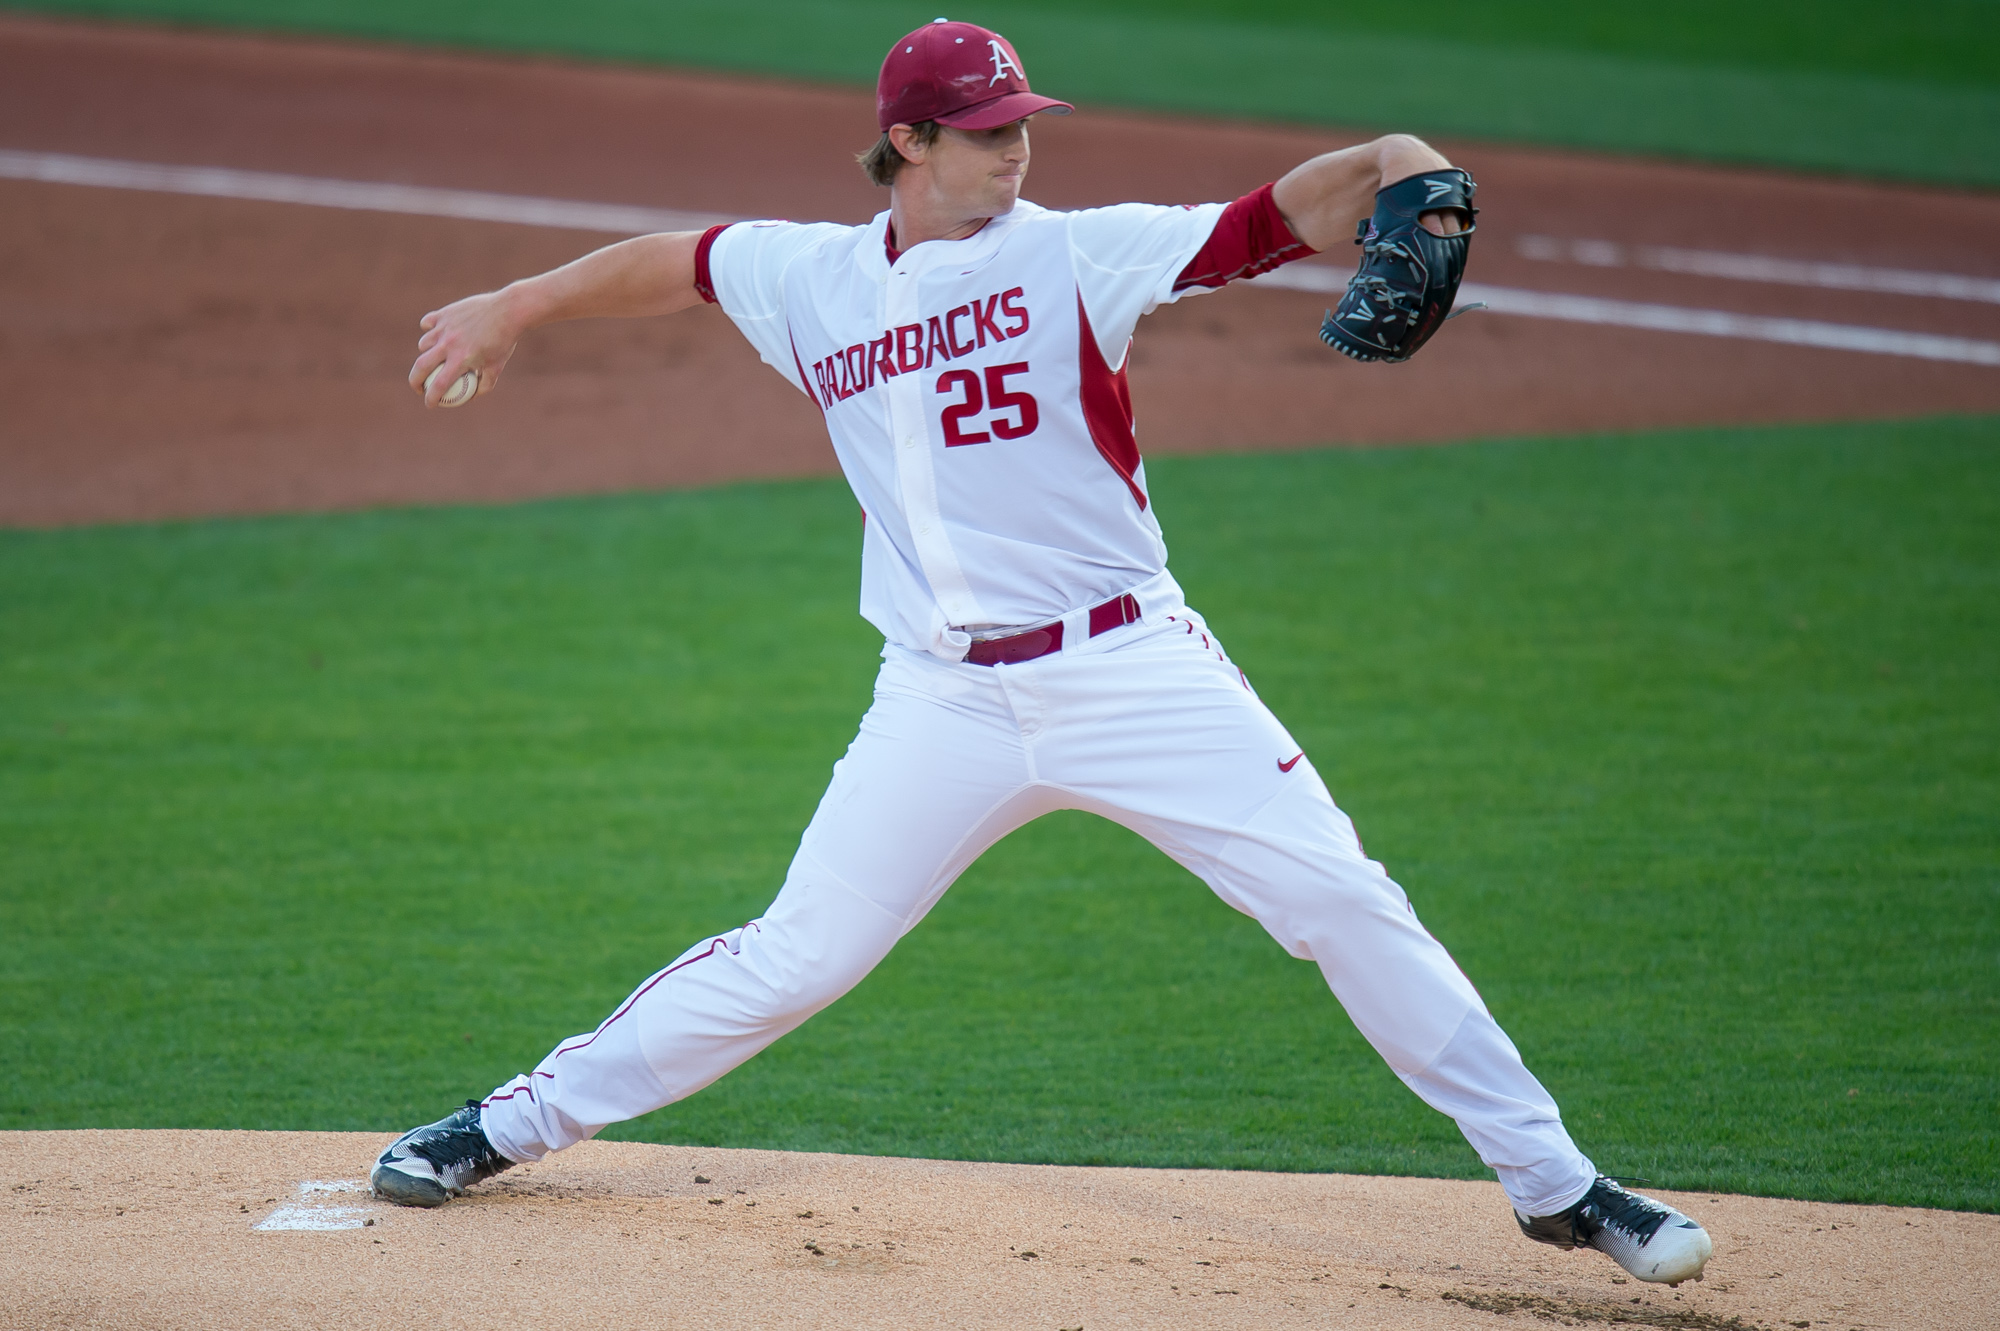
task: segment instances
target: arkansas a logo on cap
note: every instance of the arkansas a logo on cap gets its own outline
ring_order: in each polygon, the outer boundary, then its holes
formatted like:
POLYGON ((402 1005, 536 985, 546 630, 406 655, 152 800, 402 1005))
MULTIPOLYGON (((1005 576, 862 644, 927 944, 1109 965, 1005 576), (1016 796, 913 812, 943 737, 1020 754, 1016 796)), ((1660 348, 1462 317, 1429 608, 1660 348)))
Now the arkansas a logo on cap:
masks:
POLYGON ((1009 71, 1022 80, 1025 89, 1027 77, 998 37, 988 39, 994 71, 988 87, 1001 81, 1009 71))

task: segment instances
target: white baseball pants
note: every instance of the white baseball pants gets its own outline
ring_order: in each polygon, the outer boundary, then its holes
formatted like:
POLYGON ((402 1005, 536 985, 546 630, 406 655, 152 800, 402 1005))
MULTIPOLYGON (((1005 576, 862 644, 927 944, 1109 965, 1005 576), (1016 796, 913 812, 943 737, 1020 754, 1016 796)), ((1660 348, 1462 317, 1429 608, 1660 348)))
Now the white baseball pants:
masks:
POLYGON ((1522 1213, 1554 1215, 1580 1199, 1596 1173, 1565 1132, 1558 1110, 1445 949, 1419 924, 1403 891, 1370 859, 1300 748, 1252 692, 1198 617, 1183 609, 1157 614, 1035 661, 991 667, 951 663, 891 645, 858 736, 840 761, 776 899, 762 918, 696 945, 644 984, 595 1031, 564 1041, 533 1072, 505 1084, 484 1102, 483 1125, 497 1151, 523 1163, 700 1091, 858 984, 987 846, 1053 809, 1087 809, 1137 831, 1262 925, 1293 956, 1314 961, 1360 1031, 1420 1098, 1453 1118, 1522 1213))

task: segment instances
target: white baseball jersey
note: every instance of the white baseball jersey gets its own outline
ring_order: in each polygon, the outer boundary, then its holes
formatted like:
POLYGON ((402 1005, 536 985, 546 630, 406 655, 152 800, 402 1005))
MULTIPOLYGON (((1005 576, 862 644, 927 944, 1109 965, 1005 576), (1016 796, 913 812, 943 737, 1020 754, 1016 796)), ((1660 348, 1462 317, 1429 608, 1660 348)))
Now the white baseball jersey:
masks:
POLYGON ((1176 285, 1214 230, 1225 206, 1167 207, 1137 204, 1060 213, 1024 201, 968 239, 920 243, 890 262, 886 212, 864 226, 754 222, 723 229, 705 256, 713 296, 765 360, 820 405, 842 467, 866 514, 861 611, 890 641, 958 661, 976 629, 1041 624, 1150 583, 1149 600, 1177 599, 1165 577, 1166 550, 1147 495, 1123 367, 1138 318, 1202 285, 1176 285))

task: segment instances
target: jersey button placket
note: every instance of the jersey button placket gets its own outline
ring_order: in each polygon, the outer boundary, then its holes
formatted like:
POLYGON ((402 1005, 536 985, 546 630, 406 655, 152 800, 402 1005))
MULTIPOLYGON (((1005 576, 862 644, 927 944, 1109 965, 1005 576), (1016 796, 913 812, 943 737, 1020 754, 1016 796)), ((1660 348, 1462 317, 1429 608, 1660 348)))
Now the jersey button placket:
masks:
MULTIPOLYGON (((949 624, 979 623, 982 617, 948 537, 940 514, 922 387, 926 376, 921 371, 896 376, 885 383, 891 437, 898 443, 895 453, 899 493, 921 568, 949 624)), ((885 294, 885 325, 890 328, 918 321, 919 294, 913 271, 898 266, 885 294)))

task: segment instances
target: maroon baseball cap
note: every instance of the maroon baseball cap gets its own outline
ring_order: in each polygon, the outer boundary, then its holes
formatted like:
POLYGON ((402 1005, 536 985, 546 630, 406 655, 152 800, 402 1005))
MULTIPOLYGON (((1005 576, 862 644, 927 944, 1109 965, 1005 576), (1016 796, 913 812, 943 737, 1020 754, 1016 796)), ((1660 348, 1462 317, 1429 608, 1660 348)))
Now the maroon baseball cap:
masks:
POLYGON ((1014 48, 998 34, 977 25, 939 19, 899 39, 884 60, 878 82, 878 122, 884 132, 896 123, 912 124, 929 119, 958 129, 977 130, 996 128, 1039 112, 1068 115, 1072 105, 1033 93, 1014 48))

